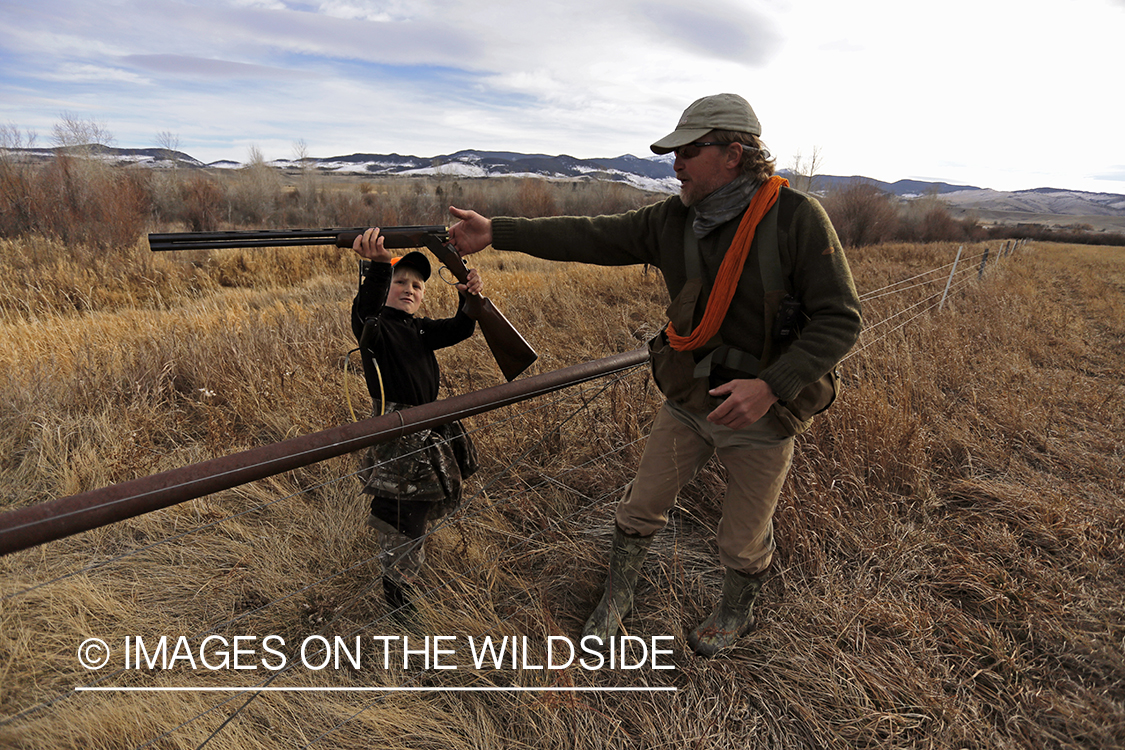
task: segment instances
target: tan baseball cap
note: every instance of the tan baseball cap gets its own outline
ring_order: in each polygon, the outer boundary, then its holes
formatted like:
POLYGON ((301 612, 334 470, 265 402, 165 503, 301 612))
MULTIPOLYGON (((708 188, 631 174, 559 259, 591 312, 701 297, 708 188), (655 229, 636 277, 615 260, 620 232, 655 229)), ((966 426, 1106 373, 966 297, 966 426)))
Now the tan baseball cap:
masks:
POLYGON ((674 131, 650 146, 651 150, 657 154, 665 154, 700 139, 713 130, 727 130, 750 133, 756 136, 761 136, 761 126, 749 103, 742 97, 735 94, 726 93, 700 98, 690 105, 683 113, 674 131))

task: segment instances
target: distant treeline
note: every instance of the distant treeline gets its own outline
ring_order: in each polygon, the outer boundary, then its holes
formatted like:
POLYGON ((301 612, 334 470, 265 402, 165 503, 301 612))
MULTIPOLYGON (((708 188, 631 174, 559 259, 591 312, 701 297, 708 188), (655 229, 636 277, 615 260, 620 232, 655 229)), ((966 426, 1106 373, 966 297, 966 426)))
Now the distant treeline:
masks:
MULTIPOLYGON (((282 172, 258 158, 236 171, 162 170, 111 165, 79 149, 58 150, 56 158, 42 165, 16 160, 0 145, 0 237, 39 235, 96 247, 131 245, 147 231, 206 231, 244 227, 265 228, 431 224, 447 223, 449 204, 472 208, 486 215, 537 216, 611 214, 639 207, 662 197, 623 184, 599 180, 563 182, 532 178, 374 177, 324 175, 313 170, 282 172)), ((1095 231, 1087 226, 1061 228, 1032 224, 982 226, 975 217, 955 217, 937 195, 905 202, 867 183, 854 183, 821 199, 845 245, 853 247, 889 242, 933 242, 1023 238, 1081 244, 1125 245, 1124 234, 1095 231)))
POLYGON ((539 216, 560 215, 592 215, 625 211, 654 201, 654 195, 619 183, 600 181, 562 182, 514 178, 460 179, 448 177, 398 178, 332 177, 314 171, 283 173, 260 160, 236 171, 156 170, 133 166, 116 166, 68 152, 39 165, 7 159, 0 148, 0 238, 37 234, 99 247, 132 244, 146 231, 208 231, 243 227, 266 228, 432 224, 447 223, 449 205, 467 206, 487 215, 539 216))
POLYGON ((887 242, 967 242, 1006 239, 1025 239, 1051 241, 1075 244, 1125 246, 1125 234, 1099 231, 1088 225, 1057 227, 1029 223, 984 226, 973 214, 956 218, 938 195, 905 201, 868 183, 853 183, 847 187, 829 194, 821 200, 845 246, 851 247, 871 245, 887 242))
POLYGON ((987 238, 992 239, 1028 239, 1073 244, 1119 246, 1125 246, 1125 233, 1100 231, 1089 225, 1079 225, 1058 227, 1027 223, 1020 223, 1013 225, 998 225, 987 228, 987 238))

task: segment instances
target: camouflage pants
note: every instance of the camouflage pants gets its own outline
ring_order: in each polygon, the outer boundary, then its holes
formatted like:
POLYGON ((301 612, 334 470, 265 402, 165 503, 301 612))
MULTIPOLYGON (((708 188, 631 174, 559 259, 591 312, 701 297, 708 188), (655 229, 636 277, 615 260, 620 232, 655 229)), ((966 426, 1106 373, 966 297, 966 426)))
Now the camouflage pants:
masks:
POLYGON ((418 589, 420 573, 425 560, 424 536, 410 537, 391 526, 374 514, 370 514, 367 523, 376 531, 382 552, 380 556, 383 567, 383 576, 401 586, 418 589))
MULTIPOLYGON (((477 470, 477 458, 472 441, 458 421, 409 434, 391 442, 372 446, 363 457, 360 475, 364 481, 364 493, 372 496, 371 513, 368 522, 378 533, 383 555, 384 576, 399 583, 415 585, 425 558, 423 543, 428 527, 457 508, 461 502, 463 481, 477 470)), ((389 403, 388 412, 401 407, 389 403)))

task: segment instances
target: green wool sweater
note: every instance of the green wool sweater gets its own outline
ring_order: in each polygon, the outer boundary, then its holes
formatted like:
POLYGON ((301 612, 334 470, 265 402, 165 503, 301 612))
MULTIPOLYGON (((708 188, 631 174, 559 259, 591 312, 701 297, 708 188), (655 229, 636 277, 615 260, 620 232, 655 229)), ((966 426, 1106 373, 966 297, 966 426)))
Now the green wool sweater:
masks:
MULTIPOLYGON (((862 325, 859 299, 843 249, 826 213, 814 198, 783 187, 778 198, 778 233, 782 270, 790 293, 800 299, 807 318, 799 335, 759 375, 782 401, 787 401, 836 366, 857 340, 862 325)), ((685 284, 684 229, 689 212, 677 195, 657 203, 619 215, 591 217, 554 217, 534 219, 499 217, 492 219, 493 248, 504 251, 517 251, 547 260, 580 262, 605 266, 651 264, 661 270, 671 298, 675 298, 685 284)), ((759 239, 756 235, 733 299, 719 332, 724 343, 758 356, 768 333, 764 319, 763 289, 758 263, 759 239)), ((695 312, 693 327, 701 320, 706 300, 741 215, 699 240, 704 288, 695 312)), ((696 352, 697 360, 709 351, 705 348, 696 352)))

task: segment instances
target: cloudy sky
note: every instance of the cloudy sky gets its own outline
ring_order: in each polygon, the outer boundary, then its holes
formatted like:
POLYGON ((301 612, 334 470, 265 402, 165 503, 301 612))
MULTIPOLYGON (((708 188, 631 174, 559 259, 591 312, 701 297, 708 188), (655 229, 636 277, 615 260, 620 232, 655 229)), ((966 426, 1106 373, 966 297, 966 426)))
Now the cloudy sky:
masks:
POLYGON ((1052 187, 1125 194, 1125 98, 1122 83, 1125 0, 947 0, 941 3, 894 0, 597 0, 4 0, 0 7, 0 124, 51 146, 54 127, 64 116, 100 125, 121 147, 156 147, 160 132, 176 136, 181 150, 203 161, 244 161, 254 146, 268 159, 292 157, 302 141, 309 156, 323 157, 363 152, 434 156, 471 148, 594 157, 649 154, 648 145, 672 129, 683 108, 699 96, 731 90, 748 98, 763 122, 763 137, 783 168, 818 149, 824 174, 859 174, 886 181, 913 178, 1011 190, 1052 187))

